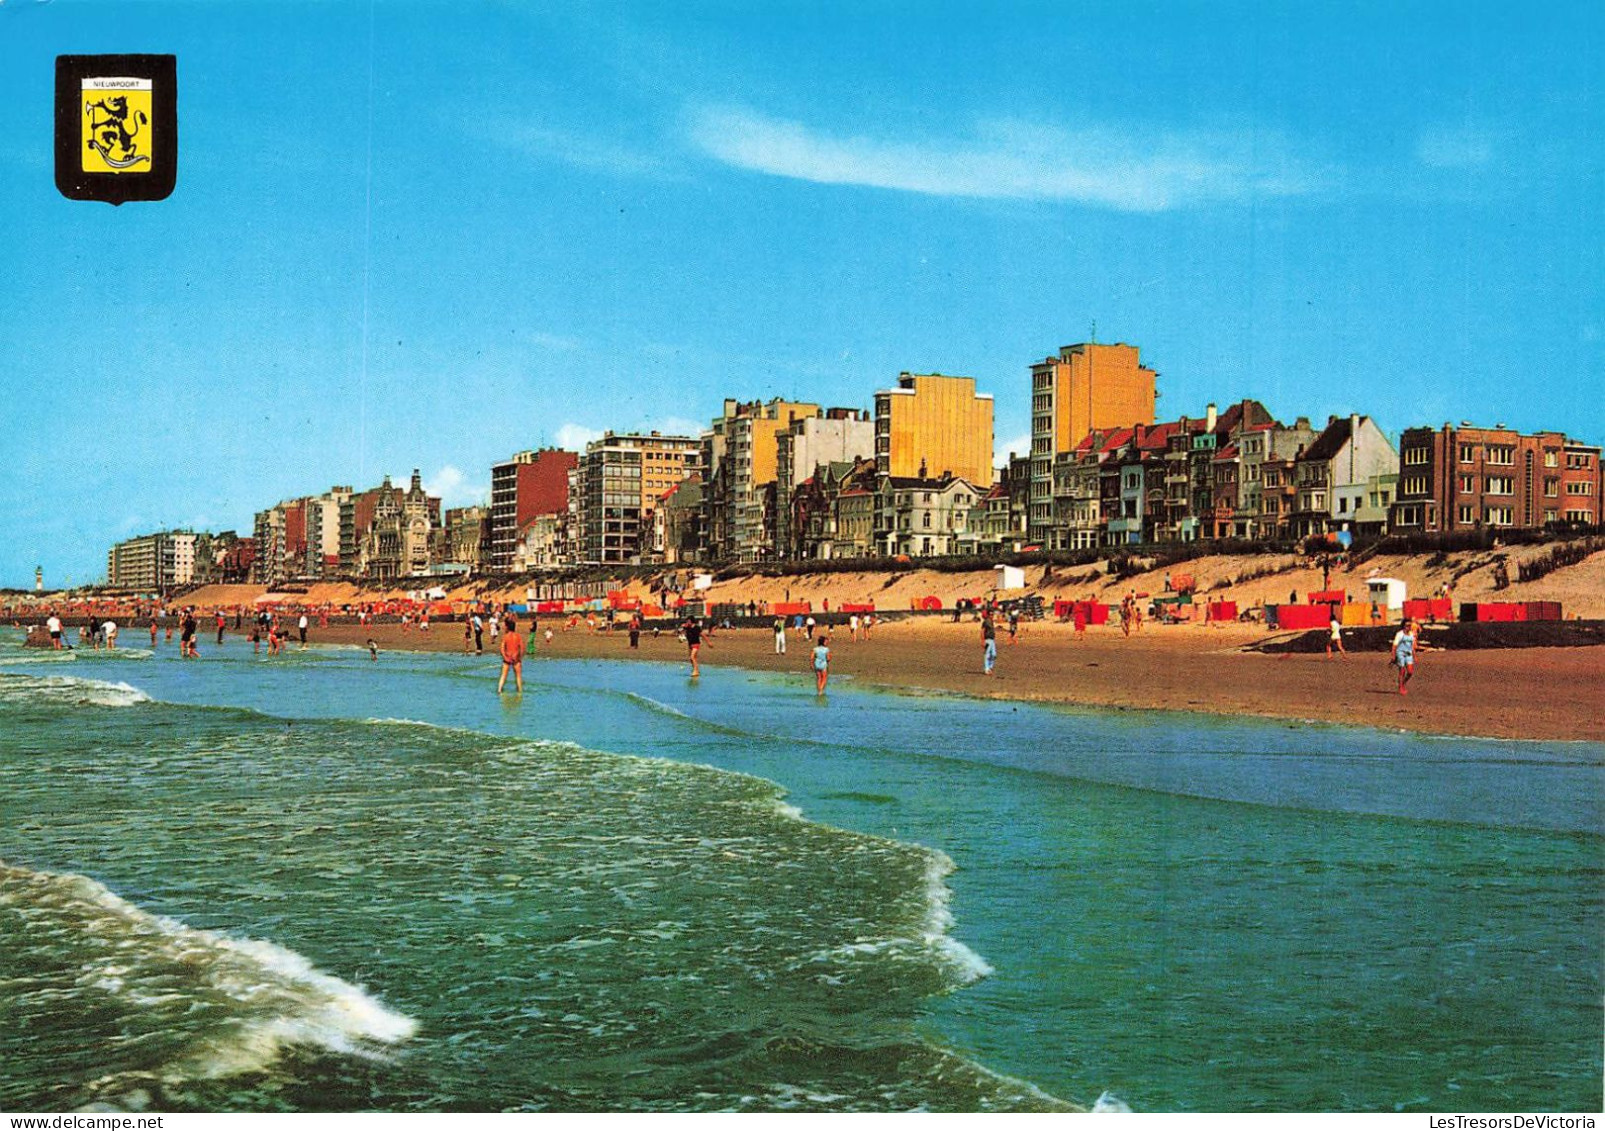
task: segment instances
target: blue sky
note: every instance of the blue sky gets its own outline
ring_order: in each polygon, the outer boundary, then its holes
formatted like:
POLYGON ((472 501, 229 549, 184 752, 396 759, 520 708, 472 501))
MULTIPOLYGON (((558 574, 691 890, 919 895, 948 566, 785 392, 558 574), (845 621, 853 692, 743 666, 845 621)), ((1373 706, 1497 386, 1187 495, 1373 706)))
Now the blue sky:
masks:
POLYGON ((0 586, 94 580, 115 539, 173 525, 249 531, 253 512, 281 498, 421 471, 454 505, 485 491, 490 464, 522 448, 581 439, 605 427, 697 428, 729 397, 788 397, 863 407, 902 370, 971 374, 995 396, 999 453, 1024 445, 1029 363, 1087 336, 1136 344, 1159 373, 1164 418, 1255 395, 1282 418, 1368 411, 1388 430, 1467 419, 1604 440, 1605 257, 1602 253, 1605 17, 1597 5, 1186 3, 531 4, 4 1, 0 7, 0 352, 7 415, 0 442, 11 477, 0 501, 0 586), (57 53, 163 52, 179 58, 179 186, 167 201, 113 206, 64 200, 53 187, 51 102, 57 53))

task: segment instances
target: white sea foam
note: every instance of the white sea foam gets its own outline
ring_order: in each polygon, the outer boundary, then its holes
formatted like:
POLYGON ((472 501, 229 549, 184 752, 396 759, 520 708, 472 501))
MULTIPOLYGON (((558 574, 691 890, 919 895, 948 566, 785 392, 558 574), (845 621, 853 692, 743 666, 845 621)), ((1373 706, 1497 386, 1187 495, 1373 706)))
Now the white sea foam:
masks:
POLYGON ((0 702, 26 703, 40 702, 64 705, 90 705, 112 707, 122 707, 153 701, 146 693, 125 682, 112 682, 69 676, 37 676, 21 674, 0 674, 0 702))
POLYGON ((1098 1098, 1091 1109, 1092 1113, 1119 1113, 1128 1114, 1133 1111, 1125 1102, 1112 1092, 1105 1090, 1098 1098))
POLYGON ((648 696, 632 691, 625 691, 623 696, 642 705, 653 711, 693 722, 702 722, 683 711, 648 696))
POLYGON ((951 892, 944 880, 955 868, 953 861, 944 853, 933 849, 928 851, 925 875, 927 911, 924 927, 925 941, 938 949, 964 985, 974 982, 993 974, 993 969, 981 955, 952 937, 949 932, 955 921, 949 907, 951 892))
POLYGON ((61 932, 79 940, 84 956, 72 993, 109 996, 140 1009, 170 1008, 174 1000, 224 1006, 219 1019, 208 1024, 153 1073, 165 1080, 210 1079, 263 1070, 291 1045, 311 1046, 348 1054, 376 1056, 381 1047, 406 1039, 416 1031, 416 1021, 386 1007, 361 988, 318 970, 304 956, 270 942, 192 928, 174 919, 150 914, 86 876, 30 871, 0 863, 0 904, 20 913, 32 932, 61 932), (173 969, 184 971, 184 983, 174 988, 173 969))

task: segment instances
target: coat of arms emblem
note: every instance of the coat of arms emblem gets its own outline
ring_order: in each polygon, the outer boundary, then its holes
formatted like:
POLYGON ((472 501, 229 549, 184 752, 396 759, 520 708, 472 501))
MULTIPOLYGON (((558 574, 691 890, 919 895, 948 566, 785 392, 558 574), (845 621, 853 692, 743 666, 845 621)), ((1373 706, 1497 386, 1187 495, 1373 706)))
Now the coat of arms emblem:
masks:
POLYGON ((177 154, 176 59, 170 55, 106 55, 98 56, 58 56, 56 92, 56 182, 68 198, 120 204, 132 200, 163 200, 175 187, 177 154))

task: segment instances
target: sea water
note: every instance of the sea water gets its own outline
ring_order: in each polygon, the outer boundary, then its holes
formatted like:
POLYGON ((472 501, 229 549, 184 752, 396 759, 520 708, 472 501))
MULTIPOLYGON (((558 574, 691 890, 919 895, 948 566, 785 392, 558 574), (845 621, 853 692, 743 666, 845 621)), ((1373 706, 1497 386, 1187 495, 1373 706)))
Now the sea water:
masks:
POLYGON ((497 697, 491 658, 320 647, 271 658, 236 639, 185 662, 172 646, 62 655, 22 649, 16 634, 0 639, 0 1109, 467 1110, 1051 1110, 1113 1093, 1138 1110, 1599 1110, 1605 929, 1605 749, 1596 744, 1495 742, 1157 712, 1103 712, 836 687, 820 702, 811 678, 709 667, 693 682, 679 663, 529 660, 523 697, 497 697))

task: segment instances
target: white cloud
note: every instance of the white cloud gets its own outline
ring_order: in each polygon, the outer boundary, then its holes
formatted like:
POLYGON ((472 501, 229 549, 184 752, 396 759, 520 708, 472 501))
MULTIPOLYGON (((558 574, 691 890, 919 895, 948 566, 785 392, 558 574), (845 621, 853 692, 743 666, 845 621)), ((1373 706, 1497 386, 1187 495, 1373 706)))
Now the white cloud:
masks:
POLYGON ((1139 135, 1107 130, 1074 131, 1011 120, 980 122, 969 137, 915 141, 834 135, 801 123, 772 118, 743 107, 710 107, 693 114, 689 132, 693 144, 712 157, 737 168, 829 184, 852 184, 942 196, 1066 201, 1127 211, 1158 211, 1207 201, 1296 194, 1312 188, 1311 177, 1284 154, 1275 139, 1261 134, 1225 131, 1139 135))
POLYGON ((1022 456, 1029 454, 1031 441, 1030 433, 1026 432, 1010 438, 995 438, 994 449, 994 465, 998 467, 1006 466, 1011 453, 1022 456))
MULTIPOLYGON (((702 422, 689 418, 672 416, 659 419, 634 422, 620 421, 612 423, 609 427, 617 433, 649 433, 654 431, 667 435, 698 437, 708 426, 707 422, 702 422)), ((588 443, 602 437, 604 431, 571 422, 560 425, 555 434, 555 441, 560 448, 582 452, 588 443)))
POLYGON ((1434 168, 1459 169, 1475 168, 1489 164, 1495 157, 1496 136, 1490 131, 1464 126, 1426 130, 1417 139, 1416 156, 1421 163, 1434 168))
POLYGON ((440 497, 444 507, 457 507, 477 505, 487 501, 490 493, 488 483, 471 483, 460 469, 448 464, 424 480, 424 487, 428 494, 440 497))
POLYGON ((556 430, 555 441, 559 448, 575 451, 583 451, 586 444, 601 437, 602 431, 567 421, 556 430))

